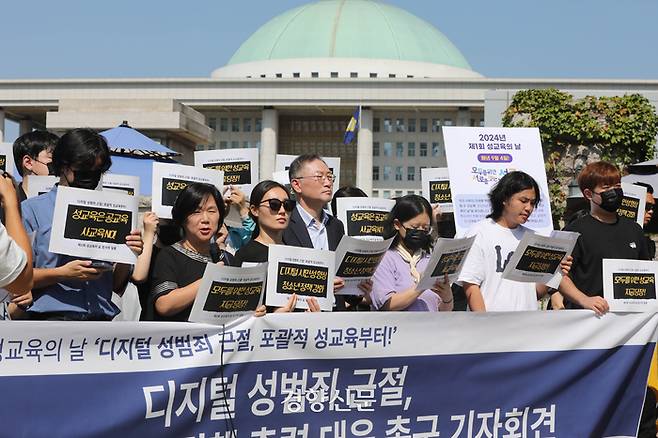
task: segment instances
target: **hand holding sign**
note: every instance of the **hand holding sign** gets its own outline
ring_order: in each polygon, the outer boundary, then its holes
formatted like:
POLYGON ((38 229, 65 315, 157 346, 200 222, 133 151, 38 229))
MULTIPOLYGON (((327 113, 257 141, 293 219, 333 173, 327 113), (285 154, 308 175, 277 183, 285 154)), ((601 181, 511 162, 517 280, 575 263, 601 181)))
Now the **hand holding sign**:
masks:
POLYGON ((143 249, 143 242, 140 230, 132 230, 126 237, 126 245, 134 252, 137 257, 142 253, 143 249))
POLYGON ((89 281, 97 279, 101 275, 102 271, 96 268, 91 268, 92 260, 74 260, 56 268, 58 272, 58 275, 65 279, 69 279, 81 281, 89 281))
POLYGON ((434 283, 430 289, 433 292, 438 295, 442 302, 446 304, 452 303, 453 299, 452 292, 450 285, 449 278, 448 274, 446 273, 443 278, 436 278, 434 283))

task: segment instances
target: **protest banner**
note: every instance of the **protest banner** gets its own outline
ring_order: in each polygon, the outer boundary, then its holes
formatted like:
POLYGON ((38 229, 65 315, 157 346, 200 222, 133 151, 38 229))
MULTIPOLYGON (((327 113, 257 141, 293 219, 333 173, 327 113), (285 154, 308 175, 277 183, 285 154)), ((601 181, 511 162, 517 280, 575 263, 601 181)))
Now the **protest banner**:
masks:
POLYGON ((443 213, 453 212, 452 196, 450 186, 450 181, 448 168, 421 168, 422 194, 432 205, 439 205, 443 213))
POLYGON ((58 177, 49 175, 45 176, 37 175, 26 175, 25 178, 27 182, 27 190, 26 195, 28 199, 49 192, 55 185, 59 181, 58 177))
POLYGON ((21 177, 16 168, 13 155, 13 143, 0 143, 0 175, 2 172, 6 172, 16 179, 20 180, 21 177))
POLYGON ((336 199, 336 217, 344 223, 347 237, 348 236, 371 240, 383 240, 384 224, 391 210, 395 204, 395 201, 390 199, 362 197, 344 197, 336 199))
POLYGON ((335 252, 336 256, 336 276, 342 278, 345 282, 345 286, 336 293, 336 295, 363 295, 363 292, 359 290, 357 286, 360 282, 371 278, 386 252, 389 248, 394 238, 384 240, 370 241, 348 236, 343 236, 335 252))
POLYGON ((604 297, 607 301, 612 312, 658 312, 658 301, 656 297, 656 279, 658 275, 658 262, 641 260, 617 259, 603 259, 603 283, 604 297))
POLYGON ((502 278, 515 281, 524 282, 548 284, 556 275, 560 275, 560 262, 572 252, 577 239, 560 239, 554 235, 549 237, 529 232, 526 232, 503 271, 502 278))
POLYGON ((123 194, 58 186, 49 249, 51 253, 65 254, 75 257, 123 263, 134 264, 137 256, 126 244, 126 237, 132 230, 137 229, 138 198, 123 194))
POLYGON ((454 239, 439 238, 435 244, 430 259, 426 268, 416 286, 416 290, 422 291, 431 288, 437 279, 443 279, 447 273, 450 283, 455 282, 459 276, 465 260, 473 244, 475 237, 473 236, 468 238, 454 239))
POLYGON ((296 308, 303 309, 308 309, 307 298, 316 298, 322 310, 331 311, 334 303, 333 284, 335 268, 335 252, 297 247, 293 248, 285 245, 268 245, 268 271, 266 293, 266 305, 280 307, 286 304, 290 296, 294 293, 298 296, 296 308))
POLYGON ((227 324, 240 317, 252 314, 262 302, 267 273, 267 264, 251 267, 236 267, 222 266, 208 263, 206 267, 190 314, 189 321, 193 322, 215 324, 227 324))
POLYGON ((636 185, 622 182, 621 186, 624 194, 620 208, 617 210, 617 214, 628 218, 638 223, 642 228, 644 225, 644 216, 646 204, 646 195, 647 191, 646 187, 636 185))
POLYGON ((195 166, 203 168, 222 171, 224 176, 223 183, 226 186, 233 185, 237 187, 249 197, 253 188, 259 182, 259 152, 257 148, 247 148, 243 149, 222 149, 194 152, 195 166))
POLYGON ((204 183, 214 185, 221 193, 223 186, 223 174, 219 171, 207 169, 201 169, 197 167, 175 164, 153 162, 153 168, 152 191, 152 210, 161 218, 171 219, 171 209, 179 193, 190 183, 204 183))
MULTIPOLYGON (((340 187, 340 165, 341 157, 322 157, 322 158, 329 168, 330 172, 332 172, 335 178, 333 185, 333 193, 340 187)), ((296 155, 277 154, 275 160, 275 172, 282 171, 288 171, 291 163, 298 156, 296 155)))
POLYGON ((102 190, 111 192, 127 194, 131 196, 139 195, 140 191, 140 178, 136 176, 110 173, 105 173, 102 178, 102 190))
POLYGON ((379 437, 396 436, 473 438, 478 436, 572 437, 625 438, 636 437, 658 322, 658 315, 642 313, 610 314, 598 319, 590 311, 532 312, 455 313, 437 315, 426 312, 387 312, 328 314, 273 314, 222 327, 189 323, 86 322, 82 331, 79 322, 51 322, 45 331, 42 322, 0 322, 0 382, 6 402, 0 412, 1 429, 9 436, 50 437, 92 436, 97 438, 170 437, 379 437))
POLYGON ((490 203, 487 195, 494 185, 508 172, 516 170, 523 171, 535 179, 540 189, 542 202, 539 203, 525 225, 534 230, 547 234, 553 229, 545 167, 539 132, 537 128, 493 128, 443 127, 446 154, 450 178, 456 230, 458 235, 463 235, 472 225, 485 218, 491 211, 490 203))

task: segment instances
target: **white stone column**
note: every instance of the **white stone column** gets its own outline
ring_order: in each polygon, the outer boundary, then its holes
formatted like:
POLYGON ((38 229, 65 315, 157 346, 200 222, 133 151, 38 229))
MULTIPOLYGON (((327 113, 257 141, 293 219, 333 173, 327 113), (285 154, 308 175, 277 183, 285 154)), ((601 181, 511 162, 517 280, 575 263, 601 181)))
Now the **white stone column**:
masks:
POLYGON ((3 109, 1 107, 0 110, 0 142, 4 142, 5 124, 5 113, 3 109))
POLYGON ((261 145, 260 152, 260 180, 270 179, 275 169, 275 161, 278 148, 278 112, 276 109, 268 108, 263 110, 262 115, 261 145))
POLYGON ((33 124, 32 120, 28 119, 23 119, 19 121, 19 136, 21 136, 30 132, 32 132, 33 128, 33 124))
POLYGON ((372 131, 373 125, 373 113, 371 109, 362 108, 361 113, 361 122, 357 137, 357 152, 356 175, 356 186, 361 189, 371 197, 373 183, 372 179, 373 163, 373 135, 372 131))

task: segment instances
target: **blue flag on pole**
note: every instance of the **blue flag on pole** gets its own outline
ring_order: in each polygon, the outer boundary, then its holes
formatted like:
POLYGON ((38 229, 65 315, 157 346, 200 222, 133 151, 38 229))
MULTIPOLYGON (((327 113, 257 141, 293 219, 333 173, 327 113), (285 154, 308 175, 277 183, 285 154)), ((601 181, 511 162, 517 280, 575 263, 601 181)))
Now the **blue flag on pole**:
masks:
POLYGON ((360 107, 357 107, 350 121, 347 126, 344 136, 343 143, 346 144, 350 144, 354 139, 359 128, 360 111, 360 107))

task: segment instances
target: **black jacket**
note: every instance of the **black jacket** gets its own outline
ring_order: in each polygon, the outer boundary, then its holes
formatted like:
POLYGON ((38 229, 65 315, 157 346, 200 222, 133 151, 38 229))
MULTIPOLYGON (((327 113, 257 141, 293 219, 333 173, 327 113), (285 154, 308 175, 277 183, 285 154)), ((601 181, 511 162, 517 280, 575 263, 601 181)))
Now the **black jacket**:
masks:
MULTIPOLYGON (((283 234, 283 241, 285 245, 309 248, 313 248, 312 243, 305 224, 296 207, 292 212, 289 224, 283 234)), ((342 222, 333 216, 329 215, 329 218, 325 226, 326 228, 329 250, 335 251, 344 233, 344 227, 342 222)))

